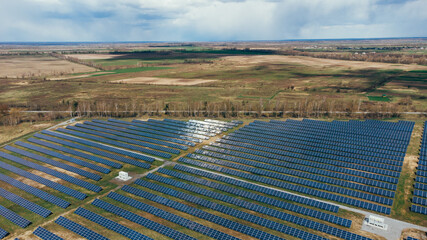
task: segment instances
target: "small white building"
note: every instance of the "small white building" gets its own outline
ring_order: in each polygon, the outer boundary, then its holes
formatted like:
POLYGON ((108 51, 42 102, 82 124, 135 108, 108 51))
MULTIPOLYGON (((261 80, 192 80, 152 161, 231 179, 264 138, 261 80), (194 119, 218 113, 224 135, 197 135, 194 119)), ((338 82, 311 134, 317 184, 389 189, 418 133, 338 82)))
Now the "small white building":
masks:
POLYGON ((129 176, 127 172, 121 171, 120 170, 118 177, 117 175, 116 179, 124 181, 127 181, 131 179, 132 177, 129 176))
POLYGON ((388 225, 384 223, 384 218, 378 217, 379 216, 370 215, 369 218, 365 218, 365 223, 370 226, 376 227, 387 231, 388 225))

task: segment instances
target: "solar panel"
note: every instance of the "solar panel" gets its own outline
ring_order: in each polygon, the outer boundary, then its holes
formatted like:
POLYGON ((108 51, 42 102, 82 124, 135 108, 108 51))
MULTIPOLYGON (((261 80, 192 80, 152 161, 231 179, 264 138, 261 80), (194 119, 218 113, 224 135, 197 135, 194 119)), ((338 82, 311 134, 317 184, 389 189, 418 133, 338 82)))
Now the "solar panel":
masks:
POLYGON ((0 174, 0 181, 2 181, 20 189, 33 195, 42 199, 58 206, 62 208, 67 208, 70 204, 70 203, 57 197, 43 191, 21 182, 10 177, 2 174, 0 174))
MULTIPOLYGON (((195 193, 208 197, 211 199, 215 199, 252 211, 271 216, 275 218, 279 219, 299 225, 305 227, 322 232, 345 239, 351 240, 358 238, 365 239, 369 239, 358 235, 354 234, 350 232, 310 220, 283 212, 267 207, 257 204, 212 191, 182 182, 149 173, 146 178, 160 182, 195 193)), ((177 191, 179 195, 172 195, 174 196, 180 198, 180 196, 190 196, 177 191)), ((301 233, 296 232, 297 236, 301 233)), ((290 235, 296 236, 291 233, 290 235)), ((206 204, 210 204, 207 201, 206 204)), ((159 191, 158 189, 155 190, 159 191)))
POLYGON ((7 159, 12 161, 37 170, 48 174, 64 180, 71 183, 82 187, 95 192, 98 192, 102 190, 102 188, 98 186, 93 184, 68 175, 57 171, 37 164, 20 158, 3 152, 0 152, 0 156, 7 159))
POLYGON ((2 239, 8 235, 10 234, 5 230, 1 228, 0 229, 0 239, 2 239))
MULTIPOLYGON (((91 179, 97 181, 101 179, 101 176, 81 169, 76 167, 71 166, 58 161, 53 160, 30 152, 7 145, 7 146, 3 147, 8 150, 28 157, 42 162, 47 163, 53 166, 61 168, 68 171, 76 173, 80 175, 91 179)), ((19 142, 15 142, 16 145, 27 147, 30 149, 35 150, 32 146, 36 147, 37 146, 17 141, 19 142)))
POLYGON ((228 219, 207 212, 166 198, 147 192, 125 185, 120 189, 131 194, 148 199, 155 202, 175 209, 191 215, 214 223, 247 235, 261 239, 267 239, 278 240, 283 238, 281 238, 266 232, 256 229, 228 219))
POLYGON ((150 238, 142 234, 124 226, 108 219, 102 216, 92 212, 83 208, 79 207, 74 213, 85 218, 102 226, 106 228, 116 232, 128 238, 133 239, 137 239, 152 240, 152 238, 150 238))
POLYGON ((0 206, 0 215, 7 219, 8 220, 22 228, 24 228, 31 224, 32 223, 28 220, 20 216, 14 212, 1 205, 0 206))
POLYGON ((62 240, 64 239, 56 235, 42 227, 39 226, 33 233, 36 236, 44 240, 62 240))
MULTIPOLYGON (((46 140, 53 141, 57 141, 65 145, 73 147, 102 156, 106 157, 126 163, 140 167, 145 168, 149 168, 150 166, 149 164, 115 154, 110 153, 102 150, 110 151, 112 152, 126 155, 132 157, 138 157, 149 160, 154 161, 152 158, 148 158, 144 156, 137 154, 131 153, 127 151, 111 147, 97 143, 80 139, 79 139, 62 134, 60 134, 53 132, 46 131, 45 133, 56 137, 73 141, 84 144, 90 146, 90 147, 84 146, 80 144, 71 143, 44 135, 38 134, 33 135, 46 140), (95 147, 103 149, 101 150, 95 149, 91 147, 95 147)), ((57 131, 69 131, 64 129, 60 129, 57 131)))
POLYGON ((250 192, 227 186, 227 185, 217 183, 177 172, 164 168, 160 168, 157 172, 164 174, 196 183, 202 185, 224 192, 230 193, 236 195, 267 204, 271 205, 294 212, 300 214, 313 217, 322 220, 337 224, 342 226, 349 227, 351 226, 351 220, 349 220, 326 213, 321 212, 319 211, 293 204, 267 197, 263 195, 259 194, 255 194, 250 192))
POLYGON ((2 188, 0 188, 0 196, 11 201, 12 202, 25 208, 45 218, 49 216, 52 212, 51 211, 32 202, 6 190, 2 188))
MULTIPOLYGON (((0 161, 0 168, 2 168, 12 172, 16 174, 32 180, 38 182, 47 186, 51 188, 59 191, 76 198, 81 200, 85 199, 87 195, 73 189, 67 187, 60 184, 44 178, 34 174, 8 164, 0 161)), ((0 151, 0 156, 4 155, 3 153, 2 155, 0 151)))
POLYGON ((214 229, 205 226, 198 223, 179 216, 160 209, 144 203, 122 195, 118 194, 114 192, 109 192, 108 197, 115 200, 133 207, 138 209, 149 213, 187 228, 194 231, 198 232, 215 239, 222 239, 237 240, 238 238, 232 236, 214 229))
POLYGON ((59 218, 55 220, 55 223, 87 239, 92 240, 107 240, 109 239, 85 227, 66 218, 62 216, 59 217, 59 218))
POLYGON ((158 223, 126 210, 118 207, 112 204, 106 202, 99 199, 95 199, 92 203, 93 205, 120 216, 147 228, 160 233, 173 239, 181 240, 179 239, 188 240, 196 240, 196 239, 187 235, 158 223))
POLYGON ((229 207, 222 205, 200 198, 181 192, 168 188, 149 182, 138 179, 134 183, 142 186, 183 200, 196 204, 200 205, 207 208, 244 220, 274 230, 293 236, 298 237, 304 236, 303 240, 304 239, 327 239, 320 236, 313 234, 291 227, 251 214, 229 207))
MULTIPOLYGON (((104 173, 108 173, 111 171, 107 168, 103 167, 72 157, 53 151, 44 148, 38 147, 32 147, 33 150, 52 156, 66 161, 74 163, 81 166, 86 167, 93 170, 104 173)), ((63 147, 43 141, 31 137, 28 141, 52 148, 56 150, 64 151, 69 153, 68 148, 63 147)), ((66 145, 66 142, 59 139, 52 138, 44 135, 35 134, 34 136, 53 141, 57 143, 66 145)), ((109 166, 116 164, 116 163, 107 160, 101 159, 99 162, 109 166)), ((94 161, 96 161, 91 158, 87 158, 94 161)), ((79 156, 76 153, 75 155, 79 156)), ((120 165, 119 169, 122 166, 120 165)))

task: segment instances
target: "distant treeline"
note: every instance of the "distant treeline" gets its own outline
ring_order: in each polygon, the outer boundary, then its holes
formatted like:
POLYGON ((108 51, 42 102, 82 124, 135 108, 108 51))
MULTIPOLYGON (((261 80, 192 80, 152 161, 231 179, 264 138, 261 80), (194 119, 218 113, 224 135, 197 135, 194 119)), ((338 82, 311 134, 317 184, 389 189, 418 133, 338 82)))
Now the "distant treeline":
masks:
POLYGON ((364 53, 360 52, 354 53, 332 52, 313 52, 294 50, 285 50, 280 53, 284 55, 301 56, 306 56, 319 58, 334 59, 355 61, 378 62, 390 63, 407 64, 412 64, 427 65, 427 55, 418 54, 398 53, 383 53, 385 52, 375 53, 370 52, 364 53))
POLYGON ((222 118, 235 118, 290 117, 300 117, 321 118, 325 117, 342 118, 367 118, 378 119, 394 117, 400 117, 402 112, 411 112, 416 111, 410 98, 407 98, 395 103, 385 102, 376 102, 357 100, 348 100, 348 101, 326 98, 320 99, 313 97, 302 100, 290 102, 284 101, 266 101, 262 99, 257 102, 239 101, 209 102, 205 101, 181 103, 166 103, 162 101, 148 103, 134 101, 128 102, 124 101, 120 102, 112 101, 83 101, 63 102, 54 106, 49 106, 37 105, 33 103, 28 105, 0 105, 0 125, 15 125, 25 121, 42 121, 58 119, 75 116, 96 117, 136 117, 140 116, 197 117, 222 118))

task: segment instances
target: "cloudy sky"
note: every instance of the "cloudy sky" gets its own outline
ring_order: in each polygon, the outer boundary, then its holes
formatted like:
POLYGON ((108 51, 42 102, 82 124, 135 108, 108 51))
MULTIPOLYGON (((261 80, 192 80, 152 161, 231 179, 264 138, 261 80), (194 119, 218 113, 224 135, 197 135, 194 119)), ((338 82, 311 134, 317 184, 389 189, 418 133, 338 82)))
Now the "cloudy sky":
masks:
POLYGON ((354 38, 408 37, 427 37, 427 0, 61 0, 0 0, 0 42, 17 41, 203 41, 313 39, 354 38))

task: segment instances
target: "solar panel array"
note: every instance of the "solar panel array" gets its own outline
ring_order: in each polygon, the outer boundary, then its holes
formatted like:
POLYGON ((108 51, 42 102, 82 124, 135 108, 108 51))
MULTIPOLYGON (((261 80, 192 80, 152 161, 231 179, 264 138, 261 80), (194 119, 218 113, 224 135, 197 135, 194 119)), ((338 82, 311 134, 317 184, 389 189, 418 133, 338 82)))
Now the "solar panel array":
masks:
POLYGON ((226 218, 215 215, 188 205, 153 194, 136 188, 125 185, 121 190, 139 197, 141 197, 172 208, 177 210, 208 221, 247 235, 260 239, 283 239, 274 235, 240 223, 235 221, 230 220, 226 218))
MULTIPOLYGON (((89 178, 93 180, 98 181, 101 179, 101 176, 81 169, 73 166, 68 165, 58 161, 53 160, 49 158, 45 157, 17 148, 8 145, 8 146, 3 147, 8 150, 22 155, 31 158, 51 165, 57 167, 61 168, 68 171, 73 172, 85 177, 89 178)), ((16 144, 16 145, 25 147, 32 150, 39 150, 40 148, 34 145, 33 145, 19 141, 14 143, 16 144)))
MULTIPOLYGON (((264 207, 261 205, 246 201, 242 200, 222 194, 204 189, 193 185, 187 184, 182 182, 159 176, 160 175, 149 174, 147 178, 189 191, 203 195, 211 199, 215 199, 241 207, 256 212, 268 215, 289 222, 318 231, 319 231, 335 236, 345 239, 357 239, 357 235, 340 229, 339 228, 333 227, 297 216, 293 215, 269 208, 270 207, 264 207)), ((351 221, 344 219, 346 227, 350 227, 351 221)), ((335 221, 339 218, 333 216, 331 220, 335 221)), ((343 221, 342 217, 340 221, 343 221)))
POLYGON ((417 168, 413 195, 412 202, 411 211, 418 213, 427 215, 427 120, 424 125, 421 143, 420 148, 420 155, 417 168))
POLYGON ((2 216, 8 220, 19 226, 19 227, 24 228, 31 224, 32 223, 28 220, 20 216, 14 212, 5 207, 1 205, 0 206, 0 216, 2 216))
MULTIPOLYGON (((161 168, 156 174, 149 173, 145 179, 139 179, 135 181, 136 187, 126 185, 120 189, 129 195, 127 196, 113 192, 108 194, 109 198, 183 226, 190 226, 195 229, 195 224, 190 221, 132 198, 129 194, 160 204, 199 218, 218 224, 247 235, 260 239, 284 239, 271 233, 260 230, 245 225, 244 222, 249 222, 257 226, 266 228, 302 239, 328 239, 311 231, 319 232, 344 239, 370 239, 346 230, 306 218, 301 216, 307 216, 339 226, 349 228, 352 221, 324 212, 319 209, 327 209, 337 213, 338 207, 329 204, 283 192, 232 178, 177 164, 173 170, 161 168), (286 200, 295 199, 299 204, 303 202, 307 203, 311 206, 319 206, 317 210, 265 196, 269 189, 274 197, 283 196, 286 200), (305 230, 262 217, 264 215, 299 226, 305 230), (228 216, 225 218, 192 206, 193 204, 228 216), (160 196, 160 193, 180 200, 180 202, 160 196), (214 179, 214 181, 199 178, 193 175, 214 179), (276 210, 268 206, 273 206, 284 210, 276 210), (255 185, 259 187, 260 192, 256 193, 255 185), (227 219, 229 217, 237 219, 237 222, 227 219), (181 179, 192 184, 179 181, 174 179, 181 179), (249 190, 242 190, 243 185, 249 190), (240 188, 229 186, 234 184, 240 188), (149 189, 149 193, 141 188, 149 189), (170 177, 164 177, 158 174, 162 174, 170 177), (254 211, 262 215, 253 214, 254 211), (306 229, 312 229, 309 233, 306 229), (159 193, 152 193, 152 190, 159 193), (232 204, 234 207, 227 206, 232 204), (268 204, 267 206, 260 204, 268 204)), ((103 209, 124 216, 132 213, 100 200, 95 200, 93 205, 104 205, 103 209)), ((204 231, 198 231, 216 239, 233 239, 216 230, 210 229, 208 233, 204 231)))
POLYGON ((64 239, 56 235, 42 227, 39 227, 32 233, 36 236, 44 240, 62 240, 64 239))
POLYGON ((54 204, 62 208, 67 208, 70 204, 70 203, 64 200, 45 192, 41 190, 21 182, 10 177, 2 174, 0 174, 0 181, 7 183, 17 188, 33 195, 53 204, 54 204))
MULTIPOLYGON (((75 198, 78 199, 82 200, 88 196, 85 194, 60 184, 39 176, 35 174, 28 172, 17 167, 11 165, 4 162, 0 162, 0 168, 2 168, 9 171, 21 176, 27 178, 45 185, 51 188, 59 191, 75 198)), ((0 152, 0 156, 2 156, 6 154, 7 153, 0 152)))
MULTIPOLYGON (((95 192, 98 192, 102 190, 102 188, 98 186, 88 182, 82 180, 57 171, 40 165, 9 154, 2 152, 0 152, 0 156, 7 159, 20 164, 37 170, 48 174, 64 180, 68 182, 82 187, 95 192)), ((73 194, 78 194, 75 196, 79 196, 80 194, 74 192, 73 194)), ((20 152, 22 152, 17 149, 15 149, 16 151, 20 152)), ((72 193, 71 189, 69 192, 72 193)))
MULTIPOLYGON (((38 203, 42 200, 66 209, 71 203, 54 195, 59 192, 70 196, 80 201, 87 197, 86 189, 96 193, 102 191, 101 187, 92 182, 103 179, 101 173, 106 174, 111 172, 109 167, 122 168, 123 164, 116 161, 148 169, 157 156, 169 158, 192 146, 221 132, 241 124, 241 122, 228 123, 210 120, 199 123, 178 121, 161 121, 157 120, 128 122, 111 119, 107 121, 100 121, 86 122, 71 127, 55 129, 56 131, 44 130, 25 141, 16 141, 14 146, 10 145, 4 147, 4 151, 0 151, 0 168, 8 173, 0 174, 0 181, 11 186, 13 191, 0 188, 0 197, 4 198, 25 209, 44 217, 50 216, 52 211, 29 200, 28 195, 24 197, 18 195, 20 190, 37 198, 38 203), (52 189, 42 190, 13 178, 16 176, 36 182, 42 187, 48 187, 52 189), (68 182, 79 189, 74 189, 68 186, 68 182), (46 175, 54 177, 50 179, 46 175)), ((233 239, 233 237, 188 220, 178 216, 163 213, 162 217, 168 218, 176 223, 201 233, 228 239, 233 239)), ((181 239, 193 239, 175 230, 148 220, 146 221, 130 213, 133 220, 172 238, 181 239)), ((86 227, 65 218, 60 218, 56 221, 79 235, 99 239, 102 237, 86 227)), ((143 238, 139 233, 129 231, 124 227, 112 224, 105 219, 99 218, 80 209, 76 212, 91 218, 91 220, 105 225, 129 236, 143 238)), ((28 226, 31 222, 7 208, 0 206, 0 214, 17 225, 23 227, 28 226)), ((39 235, 49 238, 49 232, 39 229, 39 235)), ((109 206, 109 210, 115 209, 118 215, 122 214, 122 210, 109 206)), ((106 203, 101 204, 100 200, 93 203, 102 208, 106 203)), ((158 208, 154 214, 160 214, 158 208)), ((0 228, 0 236, 4 235, 0 228)), ((9 233, 5 229, 4 236, 9 233)))
POLYGON ((408 240, 419 240, 417 238, 411 237, 409 236, 405 239, 408 240))
POLYGON ((55 220, 55 223, 85 238, 91 240, 107 240, 109 239, 85 227, 66 218, 62 216, 59 217, 59 218, 55 220))
POLYGON ((215 239, 225 239, 236 240, 238 239, 229 235, 214 229, 207 227, 203 225, 168 212, 136 200, 119 194, 114 192, 109 192, 108 197, 117 201, 128 205, 133 207, 137 209, 151 214, 182 226, 194 231, 204 234, 215 239))
MULTIPOLYGON (((43 131, 41 132, 53 136, 75 142, 80 144, 70 144, 66 141, 60 139, 58 140, 54 139, 62 144, 69 146, 78 147, 85 151, 89 152, 116 160, 133 165, 144 168, 149 168, 150 166, 149 164, 135 160, 130 158, 115 154, 111 153, 112 152, 147 161, 152 162, 155 160, 150 157, 146 157, 146 156, 120 149, 101 144, 94 142, 81 139, 58 133, 49 131, 43 131), (103 150, 94 149, 90 147, 96 147, 103 150), (80 145, 82 144, 88 145, 89 147, 80 145), (105 152, 109 150, 110 152, 105 152)), ((35 134, 35 136, 46 140, 51 139, 46 136, 39 134, 35 134)), ((59 132, 63 132, 68 133, 69 130, 62 129, 58 129, 59 132)))
POLYGON ((92 204, 109 212, 113 213, 131 221, 150 229, 160 233, 173 239, 190 239, 195 240, 195 238, 189 236, 173 229, 165 226, 154 221, 147 219, 136 214, 106 202, 99 199, 95 199, 92 204))
POLYGON ((83 217, 106 228, 116 232, 128 238, 133 239, 139 239, 150 240, 152 239, 142 234, 122 225, 108 219, 98 214, 92 212, 86 209, 79 207, 74 213, 83 217))
POLYGON ((2 239, 8 235, 10 234, 5 230, 1 228, 0 229, 0 239, 2 239))
POLYGON ((85 126, 89 126, 97 127, 108 130, 114 130, 121 133, 127 134, 131 134, 132 137, 137 137, 136 139, 141 136, 145 138, 145 137, 162 140, 174 143, 181 144, 188 146, 195 146, 195 143, 190 141, 180 139, 179 135, 173 136, 175 135, 170 135, 166 133, 159 132, 147 130, 145 131, 140 131, 132 130, 125 127, 129 127, 132 125, 121 124, 109 122, 93 122, 87 121, 83 123, 85 126), (105 124, 100 124, 103 123, 105 124))
MULTIPOLYGON (((273 120, 269 122, 255 121, 219 140, 194 152, 179 160, 184 163, 206 168, 224 173, 294 191, 386 214, 390 213, 405 152, 408 146, 414 123, 402 121, 395 123, 376 121, 352 121, 348 122, 338 121, 328 122, 303 119, 303 121, 290 120, 284 121, 273 120)), ((424 192, 416 191, 418 195, 424 196, 424 192)))
POLYGON ((51 211, 32 202, 17 195, 6 190, 2 188, 0 188, 0 196, 13 202, 45 218, 49 216, 52 212, 51 211))
MULTIPOLYGON (((300 214, 312 217, 332 223, 346 227, 351 227, 351 222, 350 220, 335 216, 331 214, 304 207, 290 203, 270 198, 260 194, 257 194, 227 186, 227 185, 214 182, 195 177, 175 171, 167 169, 161 168, 157 172, 164 174, 177 178, 189 181, 221 191, 233 194, 241 197, 245 197, 249 199, 271 205, 290 211, 300 214)), ((199 173, 199 174, 204 176, 203 171, 193 169, 180 165, 176 165, 175 169, 187 170, 189 172, 195 174, 199 173)))

